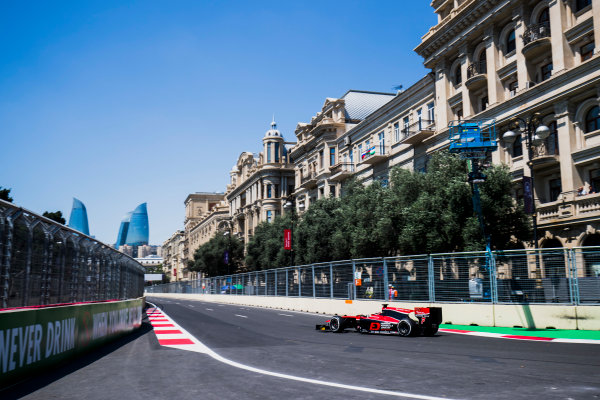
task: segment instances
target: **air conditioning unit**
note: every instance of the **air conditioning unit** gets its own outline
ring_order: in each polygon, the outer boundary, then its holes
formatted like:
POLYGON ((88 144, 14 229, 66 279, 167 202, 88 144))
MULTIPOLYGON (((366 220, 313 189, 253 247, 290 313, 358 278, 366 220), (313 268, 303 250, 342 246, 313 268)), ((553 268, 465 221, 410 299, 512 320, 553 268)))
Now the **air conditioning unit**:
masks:
POLYGON ((345 146, 349 146, 351 144, 351 140, 350 137, 345 137, 344 140, 344 144, 345 146))
POLYGON ((528 89, 533 87, 537 84, 536 83, 532 81, 528 81, 527 83, 526 81, 526 88, 528 89))

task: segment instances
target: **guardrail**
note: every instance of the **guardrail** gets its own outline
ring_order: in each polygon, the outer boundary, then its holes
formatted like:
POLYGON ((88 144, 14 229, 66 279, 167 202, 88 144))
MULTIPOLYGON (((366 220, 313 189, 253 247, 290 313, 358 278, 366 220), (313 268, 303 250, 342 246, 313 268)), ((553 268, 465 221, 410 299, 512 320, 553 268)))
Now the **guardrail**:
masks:
POLYGON ((542 249, 498 251, 488 255, 484 252, 438 254, 340 261, 266 270, 152 286, 146 288, 147 293, 194 293, 235 295, 288 296, 321 298, 391 300, 426 302, 465 302, 502 304, 509 303, 600 304, 600 247, 584 247, 572 249, 542 249))
POLYGON ((136 298, 143 295, 144 285, 144 268, 132 258, 91 237, 8 202, 0 200, 0 308, 7 308, 81 302, 136 298))

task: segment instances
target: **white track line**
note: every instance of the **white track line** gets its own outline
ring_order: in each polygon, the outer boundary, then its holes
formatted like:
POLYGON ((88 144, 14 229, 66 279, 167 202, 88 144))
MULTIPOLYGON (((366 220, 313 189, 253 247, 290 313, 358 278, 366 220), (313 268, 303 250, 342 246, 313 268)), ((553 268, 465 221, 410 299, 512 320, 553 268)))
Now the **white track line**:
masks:
POLYGON ((236 314, 234 314, 235 316, 243 318, 249 318, 247 316, 236 314))
MULTIPOLYGON (((183 332, 191 340, 196 344, 192 345, 170 345, 164 346, 178 349, 191 351, 206 354, 216 360, 233 367, 260 374, 284 379, 313 384, 374 394, 379 394, 407 398, 425 400, 453 400, 446 397, 440 397, 401 392, 392 391, 338 383, 302 377, 274 372, 239 363, 228 359, 221 356, 209 348, 171 319, 176 328, 183 332)), ((153 303, 147 302, 155 307, 153 303)), ((166 315, 163 310, 163 314, 166 315)))

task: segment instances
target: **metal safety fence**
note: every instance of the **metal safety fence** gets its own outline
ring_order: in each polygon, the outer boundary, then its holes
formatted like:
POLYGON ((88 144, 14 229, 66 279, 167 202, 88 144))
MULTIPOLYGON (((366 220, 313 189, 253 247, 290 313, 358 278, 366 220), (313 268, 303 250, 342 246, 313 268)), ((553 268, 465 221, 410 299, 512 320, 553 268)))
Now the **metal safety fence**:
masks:
POLYGON ((191 293, 208 294, 311 297, 316 298, 392 300, 422 302, 518 303, 600 304, 600 247, 513 250, 492 252, 453 253, 339 261, 258 271, 151 286, 146 288, 146 293, 191 293))
POLYGON ((132 258, 84 234, 7 202, 0 200, 0 308, 6 308, 93 301, 135 298, 143 295, 144 285, 144 271, 142 266, 132 258))

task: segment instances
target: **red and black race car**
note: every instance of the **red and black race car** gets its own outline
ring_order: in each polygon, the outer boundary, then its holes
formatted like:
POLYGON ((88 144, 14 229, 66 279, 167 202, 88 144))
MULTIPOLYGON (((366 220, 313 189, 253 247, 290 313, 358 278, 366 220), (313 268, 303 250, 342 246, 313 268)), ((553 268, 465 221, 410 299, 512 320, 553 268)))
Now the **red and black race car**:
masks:
POLYGON ((411 310, 402 308, 390 307, 386 304, 383 304, 381 313, 377 313, 367 316, 363 315, 351 316, 346 315, 342 316, 335 315, 324 324, 315 325, 317 330, 324 330, 338 333, 353 328, 357 331, 363 333, 385 333, 387 334, 396 333, 402 336, 416 336, 421 335, 430 336, 435 335, 442 320, 442 309, 439 307, 417 307, 411 310))

